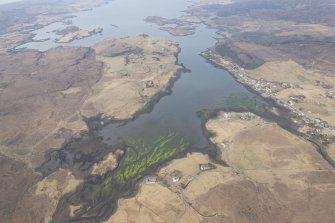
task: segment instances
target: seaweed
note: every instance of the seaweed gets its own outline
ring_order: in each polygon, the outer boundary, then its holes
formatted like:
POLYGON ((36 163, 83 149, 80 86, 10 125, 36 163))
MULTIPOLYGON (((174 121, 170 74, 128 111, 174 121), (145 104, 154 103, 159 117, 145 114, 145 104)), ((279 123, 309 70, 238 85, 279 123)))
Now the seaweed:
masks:
POLYGON ((189 144, 175 132, 168 130, 166 133, 158 137, 151 143, 146 143, 141 139, 129 139, 126 143, 126 151, 119 163, 118 168, 108 173, 99 180, 86 185, 83 190, 86 203, 78 213, 75 219, 89 218, 89 216, 99 216, 104 215, 106 210, 114 207, 117 199, 121 197, 127 196, 132 189, 134 184, 152 169, 171 159, 179 154, 185 152, 189 144))
POLYGON ((224 104, 225 108, 227 108, 232 110, 236 110, 249 111, 257 113, 264 113, 266 110, 264 105, 255 98, 250 98, 248 95, 239 93, 240 94, 232 94, 228 97, 225 99, 224 104))

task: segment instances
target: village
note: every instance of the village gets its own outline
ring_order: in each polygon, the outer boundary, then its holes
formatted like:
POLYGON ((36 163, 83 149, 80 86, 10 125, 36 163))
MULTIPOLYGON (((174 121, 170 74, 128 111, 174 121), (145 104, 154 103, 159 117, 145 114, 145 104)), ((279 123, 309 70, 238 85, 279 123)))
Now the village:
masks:
MULTIPOLYGON (((249 76, 245 70, 245 69, 232 62, 227 59, 222 57, 212 50, 208 49, 208 50, 200 54, 205 58, 216 65, 224 67, 228 71, 241 83, 251 88, 265 98, 269 98, 279 105, 291 111, 293 115, 292 121, 298 125, 302 125, 301 130, 310 137, 317 140, 320 144, 326 145, 331 143, 335 141, 335 127, 320 118, 311 119, 304 113, 298 109, 296 105, 304 101, 306 97, 303 95, 290 96, 286 102, 281 100, 277 98, 277 93, 284 89, 293 88, 299 88, 300 86, 296 84, 281 82, 269 81, 262 79, 255 79, 249 76)), ((334 100, 334 94, 328 90, 334 86, 319 81, 314 84, 319 85, 327 91, 322 96, 330 100, 334 100)))

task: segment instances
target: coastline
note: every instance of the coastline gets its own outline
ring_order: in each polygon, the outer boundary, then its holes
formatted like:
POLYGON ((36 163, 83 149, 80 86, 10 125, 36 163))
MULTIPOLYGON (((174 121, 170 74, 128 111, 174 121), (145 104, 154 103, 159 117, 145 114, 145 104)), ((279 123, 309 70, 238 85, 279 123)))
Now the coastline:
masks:
MULTIPOLYGON (((26 23, 20 24, 25 29, 23 30, 20 26, 12 30, 4 32, 3 34, 8 34, 17 32, 18 34, 29 35, 23 39, 10 44, 12 45, 8 48, 1 48, 6 52, 10 53, 17 52, 24 50, 21 46, 31 42, 42 42, 47 39, 34 40, 35 36, 34 32, 45 27, 58 22, 63 22, 69 19, 76 18, 74 14, 86 11, 90 11, 97 7, 107 4, 111 2, 111 0, 103 0, 98 4, 79 6, 70 10, 65 12, 61 11, 50 15, 46 15, 45 21, 42 20, 41 22, 36 24, 31 27, 24 27, 28 25, 26 23)), ((11 2, 7 4, 1 5, 0 7, 5 7, 11 9, 12 6, 18 5, 23 6, 30 3, 27 1, 14 1, 16 2, 11 2)), ((35 19, 40 15, 38 14, 34 14, 33 17, 35 19)), ((13 41, 13 39, 10 40, 13 41)))
MULTIPOLYGON (((227 71, 234 79, 240 83, 250 91, 256 94, 263 99, 268 102, 269 102, 271 107, 278 109, 283 109, 284 111, 289 113, 288 120, 293 124, 292 118, 297 116, 293 111, 279 101, 279 100, 272 97, 265 97, 261 91, 257 91, 253 86, 247 83, 240 78, 236 72, 237 71, 214 61, 216 59, 212 59, 210 53, 209 54, 210 48, 208 50, 200 54, 207 62, 214 66, 227 71)), ((310 135, 300 131, 292 126, 289 127, 284 125, 280 125, 280 126, 294 134, 305 139, 307 141, 311 142, 320 155, 333 167, 335 168, 335 161, 328 154, 326 145, 324 145, 317 140, 313 139, 310 135)), ((220 111, 228 111, 223 108, 218 110, 213 114, 217 114, 220 111)), ((277 120, 271 119, 267 120, 273 121, 279 124, 277 120)), ((230 61, 230 66, 237 66, 231 62, 230 61)), ((277 117, 281 116, 275 115, 272 111, 271 114, 277 117)), ((261 116, 262 118, 266 117, 261 116)), ((215 115, 212 116, 215 117, 215 115)), ((285 118, 287 117, 282 117, 285 118)))
POLYGON ((83 117, 83 119, 87 125, 89 129, 89 131, 97 131, 106 126, 110 124, 117 124, 124 125, 128 123, 129 122, 136 120, 139 116, 143 114, 150 113, 153 109, 156 104, 160 101, 160 99, 164 97, 172 94, 172 89, 175 83, 180 78, 182 74, 190 73, 191 71, 185 67, 182 63, 179 63, 178 59, 178 55, 181 51, 181 49, 177 44, 178 50, 179 51, 173 55, 177 58, 176 59, 175 65, 181 66, 169 81, 166 88, 152 96, 148 102, 139 110, 134 113, 131 118, 123 119, 117 119, 100 114, 96 116, 90 117, 83 117))
POLYGON ((50 159, 50 153, 57 151, 61 151, 65 149, 70 143, 77 142, 86 137, 97 137, 96 133, 104 127, 110 124, 117 124, 124 125, 136 119, 141 115, 146 113, 150 113, 154 107, 160 100, 163 97, 171 94, 175 82, 180 78, 182 74, 190 72, 184 65, 179 63, 178 59, 178 55, 182 49, 177 45, 178 50, 174 55, 176 58, 175 65, 181 66, 181 68, 178 68, 176 72, 170 79, 168 83, 166 88, 158 92, 154 95, 150 99, 142 108, 134 113, 131 118, 127 119, 116 119, 112 117, 105 115, 101 113, 99 115, 91 117, 86 117, 82 116, 82 120, 86 123, 87 127, 87 131, 81 132, 79 136, 74 136, 68 141, 63 144, 60 148, 52 149, 48 149, 45 156, 48 157, 42 165, 36 168, 36 170, 40 170, 43 165, 50 159))
MULTIPOLYGON (((72 138, 61 147, 56 149, 49 149, 45 155, 45 162, 35 170, 43 173, 44 178, 63 166, 62 162, 68 170, 72 170, 76 176, 86 179, 81 186, 78 186, 77 190, 69 194, 79 193, 85 182, 93 181, 93 182, 102 180, 105 177, 96 175, 88 176, 87 170, 83 169, 82 172, 75 169, 75 162, 68 167, 67 160, 67 156, 71 157, 71 151, 73 146, 78 147, 84 146, 91 143, 99 145, 100 149, 98 157, 95 153, 90 155, 89 154, 85 155, 88 162, 97 163, 104 159, 107 154, 121 148, 124 152, 125 147, 124 143, 112 146, 102 142, 102 138, 97 135, 98 131, 105 126, 115 122, 123 125, 134 120, 142 114, 150 112, 158 101, 163 97, 172 93, 172 88, 175 82, 180 78, 183 73, 189 72, 189 70, 185 68, 183 64, 179 64, 178 55, 181 49, 178 45, 178 50, 174 55, 176 58, 175 65, 181 66, 170 79, 165 89, 157 93, 139 110, 134 113, 130 119, 116 119, 100 114, 94 117, 88 118, 82 118, 88 127, 88 131, 80 133, 80 136, 72 138), (52 160, 56 157, 60 157, 60 161, 52 160), (55 162, 59 162, 61 164, 54 164, 55 162), (71 165, 74 165, 72 169, 71 165)), ((185 153, 181 153, 176 156, 169 158, 168 160, 151 167, 144 173, 144 175, 155 172, 158 168, 177 157, 181 157, 185 155, 185 153)), ((134 184, 132 183, 122 190, 127 196, 131 196, 136 193, 136 184, 140 182, 137 179, 134 184)), ((126 153, 122 154, 124 155, 118 157, 116 169, 108 172, 110 174, 118 170, 120 162, 126 153)), ((67 199, 66 195, 59 204, 61 204, 67 199)), ((58 208, 62 209, 59 205, 55 213, 56 216, 59 210, 58 208)), ((115 204, 109 208, 113 209, 115 204)), ((73 153, 77 153, 74 150, 73 153)))
MULTIPOLYGON (((289 109, 284 103, 280 103, 276 98, 264 96, 263 91, 257 91, 253 86, 243 82, 234 68, 234 62, 227 66, 217 63, 205 52, 200 53, 201 57, 200 60, 207 63, 216 68, 225 70, 234 78, 227 78, 233 83, 244 87, 247 91, 252 93, 252 100, 260 101, 266 105, 263 110, 257 110, 256 106, 236 108, 224 105, 218 108, 210 110, 210 105, 209 109, 197 110, 197 117, 200 118, 200 123, 196 122, 199 129, 201 122, 201 129, 197 135, 204 137, 205 146, 201 147, 187 146, 186 150, 182 151, 163 161, 160 161, 151 166, 146 164, 147 169, 132 178, 128 178, 126 183, 121 183, 115 180, 115 175, 123 171, 125 166, 132 167, 132 163, 126 163, 121 161, 127 158, 127 152, 132 144, 128 145, 128 141, 121 142, 113 146, 104 141, 104 139, 100 134, 102 129, 110 124, 114 124, 122 126, 134 121, 142 115, 152 112, 157 103, 165 96, 173 94, 173 87, 182 75, 190 71, 180 62, 178 56, 182 49, 177 43, 178 52, 174 47, 175 65, 178 65, 178 69, 174 69, 174 72, 164 86, 164 88, 152 95, 146 93, 145 103, 142 103, 139 109, 129 115, 129 109, 124 109, 124 106, 119 106, 120 110, 128 115, 118 116, 120 113, 115 112, 115 117, 106 115, 102 111, 109 111, 107 110, 101 110, 94 115, 82 115, 80 108, 78 116, 80 120, 86 127, 84 130, 76 134, 71 134, 63 143, 53 147, 46 146, 48 150, 41 153, 41 165, 34 169, 36 174, 41 177, 41 172, 45 181, 51 180, 50 175, 65 170, 72 174, 78 179, 82 180, 79 186, 72 191, 64 194, 56 200, 56 205, 52 211, 52 222, 76 221, 93 222, 99 222, 105 220, 119 210, 119 202, 123 199, 133 198, 140 194, 139 189, 145 177, 158 176, 159 171, 173 163, 177 159, 188 157, 189 153, 196 152, 203 154, 207 154, 209 159, 205 163, 213 163, 221 166, 220 168, 234 169, 234 165, 230 165, 231 162, 220 158, 226 154, 222 149, 226 142, 215 143, 212 138, 221 134, 210 130, 205 126, 210 120, 218 117, 220 112, 250 112, 260 117, 265 120, 273 123, 304 140, 309 142, 313 145, 311 149, 317 156, 325 160, 333 167, 335 167, 335 161, 329 155, 324 144, 312 137, 299 130, 298 123, 295 122, 296 114, 289 109), (92 165, 101 163, 109 154, 115 155, 117 150, 123 151, 122 155, 116 157, 116 167, 103 173, 94 174, 91 170, 92 165), (96 188, 105 187, 105 182, 109 180, 113 175, 113 182, 107 186, 109 191, 113 189, 112 193, 101 190, 97 192, 96 188), (104 195, 107 199, 101 199, 104 195)), ((17 49, 20 45, 10 50, 10 54, 31 49, 17 49)), ((205 25, 209 29, 215 30, 219 34, 218 29, 212 27, 204 21, 198 22, 205 25)), ((27 42, 32 42, 34 38, 33 31, 25 33, 32 35, 27 42)), ((152 126, 142 124, 137 132, 141 132, 143 128, 152 126)), ((113 103, 113 101, 105 100, 101 101, 108 105, 113 103)), ((110 94, 114 101, 119 100, 118 93, 113 99, 113 94, 110 94)), ((162 85, 153 80, 157 84, 157 88, 151 88, 151 90, 157 89, 162 85)), ((199 211, 198 214, 204 217, 211 217, 212 215, 202 215, 199 211)), ((202 49, 192 53, 192 55, 197 55, 202 49)), ((96 83, 102 80, 103 74, 102 70, 100 78, 96 83)), ((75 92, 71 85, 67 90, 75 92)), ((121 134, 120 139, 129 139, 121 134)), ((171 106, 175 109, 179 111, 178 106, 171 106)), ((142 151, 140 147, 133 147, 138 149, 138 151, 142 151)), ((191 201, 188 205, 193 208, 191 201)), ((184 124, 182 119, 179 123, 184 124)), ((132 103, 131 99, 126 101, 132 103)), ((111 137, 107 141, 114 136, 106 134, 111 137)), ((34 186, 28 189, 33 190, 34 186)), ((66 20, 65 18, 57 22, 66 20)), ((59 137, 63 137, 62 132, 59 137)), ((217 94, 212 97, 216 98, 217 94)), ((183 89, 187 91, 187 87, 183 89)), ((195 114, 193 110, 191 114, 195 114)), ((220 126, 224 127, 224 123, 220 126)), ((118 132, 114 135, 118 136, 118 132)), ((21 216, 25 216, 24 212, 21 216)), ((133 81, 128 79, 123 80, 133 81)), ((143 85, 145 90, 146 85, 143 85)), ((198 69, 191 69, 195 71, 198 69)), ((227 76, 228 74, 221 74, 227 76)), ((229 131, 229 124, 227 128, 229 131)))

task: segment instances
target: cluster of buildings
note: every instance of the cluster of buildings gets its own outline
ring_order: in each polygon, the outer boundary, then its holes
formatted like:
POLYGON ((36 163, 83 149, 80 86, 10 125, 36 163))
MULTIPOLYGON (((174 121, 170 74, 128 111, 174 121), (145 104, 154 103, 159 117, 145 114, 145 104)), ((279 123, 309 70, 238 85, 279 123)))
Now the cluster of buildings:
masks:
POLYGON ((244 113, 240 115, 240 119, 243 120, 248 121, 254 118, 255 116, 251 113, 244 113))
MULTIPOLYGON (((298 109, 294 107, 295 104, 304 101, 306 97, 303 95, 298 95, 290 97, 287 103, 283 102, 276 97, 278 95, 275 93, 283 89, 292 88, 298 88, 300 86, 289 83, 284 83, 268 81, 263 79, 254 79, 247 75, 244 69, 233 63, 227 60, 222 60, 222 58, 210 50, 207 53, 203 53, 206 58, 210 58, 218 64, 222 64, 228 71, 232 73, 239 82, 250 87, 259 93, 264 97, 273 99, 277 104, 282 106, 288 109, 300 119, 305 125, 309 126, 311 130, 308 132, 310 135, 319 137, 320 141, 323 143, 327 143, 331 142, 332 138, 335 138, 335 126, 332 126, 325 121, 318 119, 313 120, 307 117, 303 112, 298 109), (331 138, 326 136, 322 135, 322 130, 326 130, 332 134, 331 138)), ((330 89, 334 87, 329 84, 317 81, 317 85, 322 87, 326 89, 330 89)), ((324 96, 329 99, 334 99, 335 95, 331 92, 327 91, 324 96)))
MULTIPOLYGON (((167 184, 171 184, 171 185, 175 184, 182 182, 182 178, 184 178, 184 177, 180 171, 174 170, 161 179, 158 178, 160 177, 148 177, 144 179, 144 183, 147 184, 156 184, 161 182, 170 182, 167 184)), ((215 165, 214 165, 210 163, 205 163, 203 164, 199 164, 199 171, 202 172, 212 170, 216 168, 215 165)), ((187 182, 190 179, 186 179, 187 182)))

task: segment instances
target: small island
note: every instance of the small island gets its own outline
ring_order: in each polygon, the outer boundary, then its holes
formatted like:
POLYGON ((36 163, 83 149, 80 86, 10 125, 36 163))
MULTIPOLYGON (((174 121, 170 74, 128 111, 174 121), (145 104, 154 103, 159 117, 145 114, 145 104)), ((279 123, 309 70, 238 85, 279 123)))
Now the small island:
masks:
POLYGON ((149 23, 153 23, 161 27, 158 29, 165 31, 166 31, 172 35, 177 36, 184 36, 193 35, 194 33, 195 28, 194 24, 200 22, 192 17, 184 16, 174 19, 167 19, 162 17, 156 16, 149 16, 144 20, 149 23), (175 27, 167 26, 165 25, 175 25, 175 27))
POLYGON ((58 43, 68 43, 73 41, 82 39, 95 35, 100 34, 103 32, 103 28, 98 27, 90 31, 82 29, 76 26, 69 26, 63 29, 59 29, 54 31, 56 34, 62 36, 59 38, 55 39, 55 42, 58 43))
POLYGON ((182 36, 193 35, 194 33, 194 29, 196 28, 192 27, 178 26, 174 27, 161 27, 160 30, 166 31, 172 35, 177 36, 182 36))

